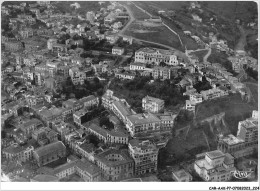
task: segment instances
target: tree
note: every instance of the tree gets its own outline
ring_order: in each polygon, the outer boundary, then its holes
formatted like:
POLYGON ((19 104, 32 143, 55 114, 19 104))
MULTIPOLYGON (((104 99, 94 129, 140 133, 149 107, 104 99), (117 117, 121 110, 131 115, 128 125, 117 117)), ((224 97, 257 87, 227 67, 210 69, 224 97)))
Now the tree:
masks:
POLYGON ((95 147, 97 147, 100 142, 99 140, 95 135, 91 134, 89 135, 88 135, 86 139, 87 139, 91 142, 90 143, 94 144, 95 147))
POLYGON ((76 34, 71 38, 74 40, 79 40, 83 38, 77 34, 76 34))
POLYGON ((247 74, 257 81, 258 79, 258 72, 249 67, 250 68, 248 68, 245 70, 247 74))
POLYGON ((166 63, 165 62, 161 62, 160 61, 159 66, 164 67, 166 66, 166 63))
POLYGON ((61 30, 61 31, 66 32, 67 28, 65 27, 64 26, 61 30))
POLYGON ((6 133, 3 129, 1 132, 1 139, 7 138, 6 137, 6 133))
POLYGON ((99 84, 100 82, 100 81, 96 76, 93 80, 95 84, 99 84))
POLYGON ((111 122, 110 121, 108 117, 104 116, 100 118, 100 120, 99 124, 102 128, 103 125, 107 127, 109 130, 114 129, 114 124, 111 122))

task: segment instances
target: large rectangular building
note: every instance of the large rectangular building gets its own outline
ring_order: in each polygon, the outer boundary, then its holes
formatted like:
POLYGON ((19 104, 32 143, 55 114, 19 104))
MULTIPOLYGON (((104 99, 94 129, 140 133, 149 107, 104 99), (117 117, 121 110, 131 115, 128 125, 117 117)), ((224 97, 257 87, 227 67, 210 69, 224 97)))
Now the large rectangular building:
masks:
POLYGON ((142 48, 135 52, 135 62, 146 63, 153 63, 153 62, 158 65, 161 62, 163 62, 167 64, 168 65, 178 65, 178 61, 174 51, 170 50, 166 50, 154 48, 150 48, 146 47, 147 48, 142 48))
POLYGON ((42 166, 52 162, 58 160, 58 159, 66 156, 66 148, 64 144, 60 141, 58 141, 49 144, 45 146, 43 146, 34 151, 34 157, 36 160, 38 164, 38 166, 42 166))
POLYGON ((60 179, 62 179, 69 176, 73 174, 77 174, 78 175, 86 182, 96 182, 101 181, 101 172, 99 168, 94 164, 84 159, 80 160, 78 160, 67 163, 57 167, 54 169, 53 170, 53 174, 60 179))
POLYGON ((156 172, 157 170, 157 166, 158 152, 159 150, 153 143, 148 140, 145 141, 141 141, 137 139, 133 139, 129 141, 128 147, 130 155, 134 160, 135 165, 135 169, 134 171, 136 175, 139 175, 147 173, 156 172))
POLYGON ((97 166, 101 169, 102 173, 101 172, 102 178, 103 178, 108 181, 117 181, 119 180, 131 178, 134 174, 134 162, 132 158, 128 154, 127 150, 121 150, 109 149, 95 156, 95 159, 97 166))
POLYGON ((138 114, 130 115, 126 117, 126 127, 129 132, 130 132, 131 136, 135 136, 136 135, 146 133, 150 133, 160 131, 160 124, 161 120, 155 115, 151 113, 140 113, 138 114))

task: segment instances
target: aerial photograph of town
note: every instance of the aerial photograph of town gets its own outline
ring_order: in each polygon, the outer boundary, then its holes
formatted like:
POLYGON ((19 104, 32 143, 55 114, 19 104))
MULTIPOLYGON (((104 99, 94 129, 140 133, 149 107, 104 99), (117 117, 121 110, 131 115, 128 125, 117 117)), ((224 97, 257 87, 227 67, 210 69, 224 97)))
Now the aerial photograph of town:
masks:
MULTIPOLYGON (((253 184, 258 182, 258 4, 253 1, 4 1, 1 5, 1 182, 126 182, 193 182, 249 182, 253 184)), ((259 190, 259 187, 251 187, 250 190, 259 190)))

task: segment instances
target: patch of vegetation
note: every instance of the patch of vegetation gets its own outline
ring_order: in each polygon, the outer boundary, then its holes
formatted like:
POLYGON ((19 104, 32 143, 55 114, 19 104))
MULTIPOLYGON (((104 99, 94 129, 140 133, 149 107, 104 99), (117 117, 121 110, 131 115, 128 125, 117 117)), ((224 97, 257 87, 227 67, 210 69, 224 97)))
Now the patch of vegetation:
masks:
POLYGON ((223 52, 219 52, 215 49, 212 49, 212 53, 211 54, 208 58, 208 62, 214 63, 218 63, 222 65, 222 67, 223 67, 228 70, 227 71, 231 73, 235 76, 236 76, 239 74, 234 71, 233 71, 232 67, 232 63, 228 60, 228 58, 227 54, 223 52))
POLYGON ((203 80, 204 79, 201 83, 201 81, 199 81, 193 86, 197 91, 199 93, 202 91, 208 90, 212 88, 210 84, 207 80, 206 81, 204 76, 203 80))
POLYGON ((94 80, 92 81, 85 80, 85 82, 83 85, 79 85, 75 86, 72 82, 70 77, 68 77, 68 78, 61 86, 59 90, 60 92, 58 93, 63 94, 65 94, 67 98, 68 97, 69 97, 72 91, 74 94, 76 99, 79 99, 85 96, 87 96, 94 93, 95 94, 99 96, 101 96, 103 93, 103 89, 104 91, 105 84, 101 83, 98 78, 94 78, 94 80))
POLYGON ((122 81, 116 78, 111 82, 110 87, 115 93, 118 96, 126 99, 129 104, 134 108, 138 108, 142 107, 142 98, 148 95, 154 97, 159 98, 165 101, 165 106, 168 107, 175 106, 179 104, 183 104, 186 98, 183 96, 181 91, 178 87, 173 84, 170 84, 170 80, 166 80, 162 82, 156 79, 154 83, 149 83, 149 81, 153 78, 149 77, 137 76, 139 77, 136 77, 132 80, 124 80, 122 81))
POLYGON ((222 112, 225 112, 225 120, 227 123, 229 128, 232 133, 236 134, 238 122, 245 119, 251 115, 252 111, 252 110, 257 109, 257 105, 251 105, 247 103, 242 101, 240 94, 231 94, 228 96, 224 97, 206 101, 203 102, 198 105, 197 110, 196 119, 199 121, 208 117, 218 114, 222 112))
POLYGON ((106 126, 107 129, 110 130, 114 129, 114 124, 111 122, 110 121, 108 117, 106 116, 104 116, 100 118, 99 124, 102 128, 103 125, 106 126))
POLYGON ((142 30, 147 30, 148 32, 138 33, 140 32, 135 32, 137 25, 136 27, 135 23, 132 23, 129 28, 129 29, 125 31, 125 35, 132 36, 138 39, 141 39, 147 41, 151 41, 157 43, 163 44, 178 49, 182 49, 180 42, 177 36, 165 27, 164 26, 160 27, 145 28, 140 26, 138 26, 142 28, 142 30), (149 32, 150 30, 152 32, 149 32))
POLYGON ((100 140, 94 135, 91 134, 87 136, 86 139, 89 140, 90 143, 94 144, 95 147, 98 147, 98 145, 100 142, 100 140))
POLYGON ((258 71, 254 70, 253 69, 249 67, 250 68, 245 69, 246 73, 255 80, 258 81, 258 71))
POLYGON ((199 50, 201 51, 192 52, 191 55, 194 55, 198 57, 199 58, 199 62, 203 62, 204 55, 205 56, 208 52, 208 50, 199 50))
POLYGON ((257 36, 257 32, 256 30, 255 34, 251 34, 247 35, 246 40, 247 42, 244 48, 245 48, 245 50, 249 52, 253 58, 258 59, 258 43, 257 39, 258 35, 257 36))

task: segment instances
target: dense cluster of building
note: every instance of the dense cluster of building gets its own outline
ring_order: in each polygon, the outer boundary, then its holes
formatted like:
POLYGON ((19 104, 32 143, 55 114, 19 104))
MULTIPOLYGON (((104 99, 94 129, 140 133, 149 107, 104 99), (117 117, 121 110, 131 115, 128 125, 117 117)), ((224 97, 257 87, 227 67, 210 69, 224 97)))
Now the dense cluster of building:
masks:
MULTIPOLYGON (((4 135, 1 141, 1 154, 5 163, 3 172, 11 176, 21 174, 22 170, 8 170, 11 163, 36 165, 37 170, 32 173, 33 177, 27 178, 33 181, 59 181, 70 177, 76 174, 83 181, 95 182, 100 181, 119 181, 157 172, 159 149, 165 146, 172 132, 177 115, 172 112, 166 112, 164 100, 147 95, 142 98, 142 112, 136 113, 125 99, 121 99, 109 88, 109 84, 98 94, 96 90, 83 96, 76 97, 72 89, 68 97, 65 92, 67 86, 89 89, 88 83, 92 85, 98 81, 102 81, 105 74, 111 78, 115 77, 124 80, 133 80, 137 75, 154 77, 152 79, 171 80, 177 76, 180 69, 188 71, 177 85, 181 88, 186 89, 185 95, 189 96, 185 106, 186 110, 195 111, 196 105, 204 101, 228 95, 232 91, 238 91, 245 95, 244 85, 236 78, 218 63, 199 63, 197 59, 191 57, 188 64, 173 51, 147 47, 139 48, 134 54, 126 48, 117 46, 119 38, 118 32, 125 25, 120 20, 127 20, 129 16, 122 5, 116 2, 110 2, 107 8, 102 8, 98 11, 89 11, 84 16, 68 13, 62 14, 55 6, 56 2, 44 1, 35 2, 16 5, 1 6, 3 14, 11 15, 12 10, 28 11, 9 20, 9 27, 14 31, 13 37, 2 35, 1 41, 2 47, 1 59, 2 69, 1 125, 4 130, 4 135), (110 52, 93 50, 89 51, 84 50, 85 39, 97 43, 103 40, 109 43, 113 47, 110 52), (193 86, 204 78, 210 83, 212 89, 199 92, 193 86), (115 66, 115 60, 110 58, 129 58, 134 55, 134 60, 125 67, 115 66), (75 18, 81 20, 80 24, 74 25, 75 18), (40 21, 45 27, 35 27, 40 21), (88 53, 92 56, 86 58, 81 55, 88 53), (102 26, 106 30, 101 32, 102 26)), ((230 172, 235 170, 234 159, 252 154, 258 143, 258 127, 257 111, 253 111, 253 117, 239 122, 237 136, 229 135, 218 139, 218 150, 205 153, 198 156, 194 166, 195 171, 206 181, 225 181, 231 178, 230 172)), ((174 181, 192 181, 192 176, 183 169, 173 172, 174 181)), ((244 57, 234 61, 234 65, 243 65, 246 58, 248 65, 249 59, 244 57)), ((132 45, 134 39, 130 37, 124 37, 120 39, 132 45)), ((195 20, 201 19, 194 15, 195 20)))

